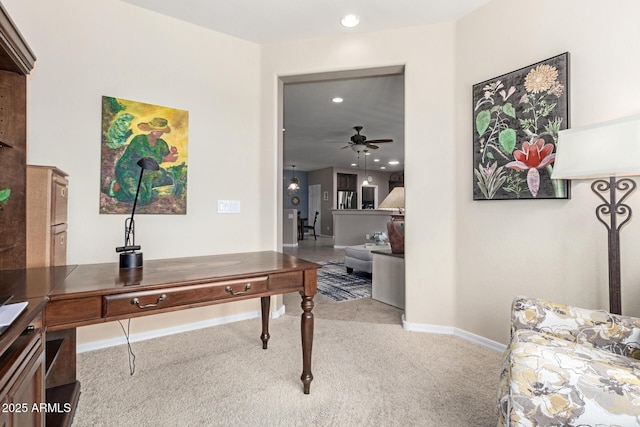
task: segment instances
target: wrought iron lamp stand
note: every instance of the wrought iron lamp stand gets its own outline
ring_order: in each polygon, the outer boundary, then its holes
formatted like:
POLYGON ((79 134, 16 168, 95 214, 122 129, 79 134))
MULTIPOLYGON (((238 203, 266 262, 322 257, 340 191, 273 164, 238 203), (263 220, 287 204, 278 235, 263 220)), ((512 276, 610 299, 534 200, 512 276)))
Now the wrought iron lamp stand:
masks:
POLYGON ((611 176, 608 180, 600 179, 593 182, 591 186, 592 191, 604 202, 596 207, 596 216, 600 222, 604 224, 608 231, 608 253, 609 289, 610 313, 621 314, 621 282, 620 259, 620 245, 619 232, 622 227, 632 219, 632 210, 624 201, 636 188, 636 182, 629 178, 624 178, 617 180, 615 176, 611 176), (604 216, 609 216, 609 221, 604 220, 604 216))

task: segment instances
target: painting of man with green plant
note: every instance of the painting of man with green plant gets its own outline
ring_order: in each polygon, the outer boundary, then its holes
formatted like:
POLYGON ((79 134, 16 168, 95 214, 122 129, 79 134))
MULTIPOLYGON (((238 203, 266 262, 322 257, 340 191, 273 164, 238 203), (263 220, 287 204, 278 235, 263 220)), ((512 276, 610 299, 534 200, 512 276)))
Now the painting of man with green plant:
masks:
POLYGON ((102 132, 101 193, 100 213, 130 213, 136 194, 139 190, 136 213, 179 214, 186 214, 188 111, 180 110, 104 96, 102 100, 103 113, 102 132), (141 170, 137 163, 142 157, 150 157, 160 165, 158 171, 147 171, 141 176, 141 170))

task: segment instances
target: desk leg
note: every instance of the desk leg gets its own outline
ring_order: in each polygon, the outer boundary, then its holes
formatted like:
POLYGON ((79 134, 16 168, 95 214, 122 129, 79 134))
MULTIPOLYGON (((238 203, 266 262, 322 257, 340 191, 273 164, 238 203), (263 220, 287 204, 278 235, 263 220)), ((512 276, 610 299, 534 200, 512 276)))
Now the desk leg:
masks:
POLYGON ((261 339, 263 343, 263 349, 267 349, 268 339, 269 341, 270 335, 268 329, 269 329, 270 305, 270 295, 265 297, 261 297, 261 303, 262 325, 262 330, 261 339))
POLYGON ((313 295, 308 296, 301 292, 302 300, 301 306, 303 310, 301 321, 301 329, 303 358, 303 369, 301 377, 304 388, 304 394, 309 394, 311 381, 313 380, 313 376, 311 372, 311 362, 314 326, 314 314, 311 312, 314 306, 313 295))

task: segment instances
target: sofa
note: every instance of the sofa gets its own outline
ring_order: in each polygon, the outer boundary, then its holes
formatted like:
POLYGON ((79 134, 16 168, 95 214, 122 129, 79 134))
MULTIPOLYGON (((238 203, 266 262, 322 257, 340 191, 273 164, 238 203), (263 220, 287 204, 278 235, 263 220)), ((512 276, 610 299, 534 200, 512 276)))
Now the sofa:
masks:
POLYGON ((367 273, 370 277, 373 271, 372 260, 373 257, 371 251, 374 250, 390 250, 390 244, 363 244, 361 245, 349 246, 345 248, 345 253, 344 262, 347 273, 351 274, 355 270, 367 273))
POLYGON ((626 316, 614 315, 602 310, 593 310, 558 304, 536 298, 518 297, 513 301, 511 313, 511 339, 503 357, 498 397, 499 407, 499 426, 640 426, 640 342, 640 319, 626 316))

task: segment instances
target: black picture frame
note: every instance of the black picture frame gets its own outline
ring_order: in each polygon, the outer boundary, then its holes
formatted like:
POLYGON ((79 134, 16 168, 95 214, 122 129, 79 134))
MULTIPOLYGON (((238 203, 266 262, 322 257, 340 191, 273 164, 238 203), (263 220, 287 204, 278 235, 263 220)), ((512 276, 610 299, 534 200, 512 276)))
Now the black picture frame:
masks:
POLYGON ((569 52, 553 57, 474 85, 472 90, 473 110, 473 200, 567 199, 571 197, 569 180, 551 180, 559 130, 569 129, 569 52))

